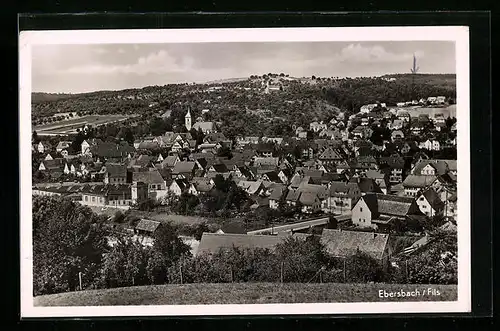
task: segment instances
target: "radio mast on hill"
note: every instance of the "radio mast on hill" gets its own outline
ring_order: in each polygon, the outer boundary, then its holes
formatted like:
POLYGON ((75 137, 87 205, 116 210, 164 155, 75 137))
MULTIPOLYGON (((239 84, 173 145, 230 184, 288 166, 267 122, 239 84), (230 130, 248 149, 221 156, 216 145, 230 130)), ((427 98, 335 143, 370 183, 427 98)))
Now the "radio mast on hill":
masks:
POLYGON ((418 72, 419 68, 417 65, 417 60, 415 54, 413 54, 413 65, 411 69, 412 78, 411 89, 412 96, 412 100, 415 100, 415 95, 414 84, 415 76, 418 72))

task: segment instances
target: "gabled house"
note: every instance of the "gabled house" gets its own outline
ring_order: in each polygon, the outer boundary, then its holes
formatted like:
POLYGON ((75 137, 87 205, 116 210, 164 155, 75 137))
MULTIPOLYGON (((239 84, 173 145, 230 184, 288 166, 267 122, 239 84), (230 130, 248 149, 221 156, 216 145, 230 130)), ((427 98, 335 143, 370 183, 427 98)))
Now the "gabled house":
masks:
POLYGON ((440 142, 434 139, 428 139, 425 141, 420 143, 419 147, 428 150, 439 151, 440 149, 440 142))
POLYGON ((435 159, 419 159, 415 164, 411 170, 411 174, 418 175, 425 175, 434 176, 443 175, 449 173, 456 176, 457 172, 457 160, 435 159))
POLYGON ((354 129, 353 129, 352 133, 355 138, 361 139, 365 139, 371 137, 373 130, 370 128, 366 126, 358 126, 354 129))
POLYGON ((254 167, 258 167, 256 168, 262 167, 277 168, 279 163, 279 158, 277 157, 255 157, 253 163, 254 167))
POLYGON ((132 173, 132 183, 143 183, 147 185, 148 197, 152 199, 161 199, 167 194, 168 190, 166 183, 160 173, 157 169, 154 168, 147 171, 138 171, 132 173))
POLYGON ((299 197, 298 201, 300 202, 301 206, 301 211, 304 213, 313 213, 317 212, 321 210, 322 202, 319 197, 317 193, 313 192, 306 191, 302 191, 299 197))
POLYGON ((404 191, 406 196, 412 197, 416 197, 423 191, 431 187, 437 187, 434 185, 437 181, 437 176, 427 175, 408 175, 403 182, 404 191))
POLYGON ((110 206, 116 208, 128 209, 133 202, 132 198, 131 185, 127 184, 103 184, 99 185, 92 185, 84 186, 81 191, 82 197, 80 202, 82 205, 103 207, 106 206, 110 206))
POLYGON ((140 169, 149 169, 149 168, 154 166, 155 157, 149 155, 141 154, 142 155, 137 155, 133 157, 129 160, 128 165, 129 168, 140 169))
POLYGON ((224 163, 217 163, 209 166, 207 169, 208 172, 217 173, 221 173, 219 174, 231 172, 230 171, 224 163))
POLYGON ((261 180, 255 181, 250 181, 240 180, 242 181, 238 181, 237 186, 241 188, 248 194, 251 196, 255 196, 264 195, 266 191, 262 181, 261 180))
POLYGON ((255 235, 231 233, 210 233, 204 232, 196 253, 197 256, 205 254, 215 254, 222 250, 229 250, 235 247, 242 249, 254 249, 256 248, 274 250, 277 244, 283 242, 286 237, 271 235, 255 235))
POLYGON ((281 169, 278 173, 278 175, 282 183, 288 184, 291 180, 293 176, 294 175, 292 170, 289 168, 283 168, 285 169, 281 169))
POLYGON ((174 167, 172 170, 172 176, 174 179, 177 178, 182 178, 191 179, 194 175, 197 168, 196 163, 192 161, 181 161, 176 163, 175 163, 174 167))
POLYGON ((265 182, 269 182, 282 184, 283 183, 280 178, 277 172, 275 171, 268 171, 266 172, 261 174, 260 178, 259 179, 265 182))
POLYGON ((381 169, 387 168, 389 172, 389 183, 394 184, 401 183, 405 174, 404 169, 405 163, 403 158, 397 155, 392 155, 392 156, 380 158, 379 163, 381 169))
POLYGON ((417 135, 421 134, 422 130, 423 132, 424 127, 423 123, 419 121, 412 121, 410 124, 410 130, 412 134, 417 135))
POLYGON ((161 226, 161 222, 147 219, 140 219, 134 229, 134 233, 138 236, 139 241, 146 246, 152 245, 154 241, 155 234, 161 226))
POLYGON ((55 158, 57 159, 47 160, 43 160, 40 164, 38 170, 42 171, 53 172, 61 172, 62 174, 65 164, 65 160, 62 158, 55 158))
POLYGON ((382 192, 382 193, 387 194, 390 192, 390 186, 389 175, 386 173, 382 171, 378 170, 369 170, 365 173, 365 177, 373 179, 377 185, 378 185, 382 192))
POLYGON ((68 161, 64 166, 63 173, 67 175, 71 174, 72 175, 77 175, 78 170, 78 166, 77 162, 68 161))
POLYGON ((404 133, 400 130, 396 130, 391 133, 391 141, 394 142, 399 140, 400 142, 403 138, 404 140, 404 133))
POLYGON ((197 130, 201 129, 204 134, 208 134, 210 133, 217 132, 217 126, 215 122, 207 122, 201 121, 193 124, 193 129, 197 130))
POLYGON ((91 148, 96 146, 101 143, 102 143, 102 140, 94 138, 92 139, 84 140, 81 144, 81 154, 84 155, 91 155, 91 148))
POLYGON ((361 197, 362 193, 359 187, 356 183, 336 182, 329 183, 327 203, 323 210, 324 212, 333 213, 339 214, 350 213, 351 210, 354 203, 361 197))
POLYGON ((198 196, 198 195, 207 193, 211 191, 214 186, 214 184, 212 180, 202 177, 196 177, 191 180, 191 183, 188 190, 188 193, 198 196))
POLYGON ((37 148, 38 152, 42 154, 45 153, 49 152, 52 148, 52 145, 48 142, 44 141, 40 141, 37 146, 37 148))
POLYGON ((396 119, 389 124, 389 129, 394 130, 401 130, 404 126, 405 122, 403 120, 399 119, 396 119))
POLYGON ((104 165, 101 171, 103 172, 103 182, 106 184, 113 184, 117 183, 122 184, 127 182, 127 169, 126 165, 111 163, 106 163, 108 164, 104 165))
POLYGON ((279 207, 279 203, 283 197, 287 192, 287 188, 285 185, 277 184, 272 187, 268 201, 269 201, 269 207, 272 209, 278 209, 279 207))
POLYGON ((131 146, 125 141, 121 141, 120 143, 106 142, 100 142, 95 145, 91 146, 85 154, 88 154, 95 158, 103 160, 112 159, 124 160, 131 157, 131 155, 135 153, 135 147, 131 146))
POLYGON ((406 111, 401 109, 399 110, 397 110, 396 115, 397 119, 398 119, 404 122, 409 122, 411 118, 410 114, 406 111))
POLYGON ((179 196, 185 191, 189 189, 190 185, 188 181, 186 179, 182 178, 177 178, 179 179, 173 179, 168 188, 168 191, 177 196, 179 196))
POLYGON ((57 144, 56 148, 56 152, 60 153, 64 150, 71 147, 71 141, 61 141, 57 144))
POLYGON ((434 123, 437 124, 445 124, 446 122, 446 120, 443 114, 441 113, 439 113, 434 115, 434 123))
POLYGON ((176 164, 176 163, 180 162, 180 159, 178 155, 169 155, 161 162, 161 166, 162 168, 166 168, 173 169, 176 164))
POLYGON ((322 122, 317 123, 319 122, 313 121, 315 122, 310 123, 310 130, 317 133, 328 128, 327 124, 322 122))
POLYGON ((356 203, 352 210, 352 223, 360 227, 383 228, 387 227, 392 222, 397 220, 404 221, 410 217, 415 215, 418 216, 422 215, 416 202, 413 198, 382 194, 375 194, 371 193, 362 196, 356 203))
POLYGON ((334 164, 338 162, 343 160, 343 158, 335 149, 331 147, 327 147, 319 156, 318 159, 321 163, 330 164, 334 164))

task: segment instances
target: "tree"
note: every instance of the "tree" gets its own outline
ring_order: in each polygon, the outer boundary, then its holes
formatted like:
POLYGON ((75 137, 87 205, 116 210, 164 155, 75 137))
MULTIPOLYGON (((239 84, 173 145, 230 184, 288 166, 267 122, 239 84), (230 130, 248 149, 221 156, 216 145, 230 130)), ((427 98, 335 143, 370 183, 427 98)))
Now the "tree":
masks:
POLYGON ((130 127, 122 127, 119 132, 117 136, 117 138, 122 139, 126 141, 130 144, 132 145, 134 142, 134 135, 130 127))
POLYGON ((40 141, 40 137, 39 139, 38 135, 36 131, 33 131, 32 136, 32 144, 38 144, 40 141))
POLYGON ((324 246, 317 237, 311 236, 305 239, 291 237, 276 245, 276 253, 278 260, 283 263, 284 282, 308 282, 324 267, 328 264, 328 257, 324 246))
POLYGON ((113 222, 118 223, 123 223, 125 221, 125 217, 124 213, 119 210, 117 211, 116 211, 113 218, 113 222))
POLYGON ((358 249, 355 254, 347 258, 345 262, 346 268, 346 274, 348 282, 368 282, 372 281, 377 282, 384 280, 384 275, 383 271, 382 266, 379 262, 372 257, 358 249))
POLYGON ((199 204, 199 200, 198 197, 192 194, 185 192, 183 192, 179 198, 177 202, 175 210, 179 213, 181 214, 188 215, 192 213, 195 207, 199 204))
POLYGON ((184 243, 177 235, 174 227, 169 223, 163 223, 158 228, 154 235, 154 242, 153 249, 157 252, 161 253, 165 259, 167 266, 179 259, 183 256, 189 256, 190 252, 190 246, 184 243))
POLYGON ((230 158, 232 157, 231 149, 227 146, 223 146, 217 150, 217 156, 221 157, 225 157, 230 158))
POLYGON ((122 238, 113 246, 109 252, 105 254, 102 269, 102 285, 107 288, 142 285, 148 284, 148 279, 146 273, 148 258, 148 248, 143 247, 139 242, 124 238, 122 238))
POLYGON ((99 272, 102 262, 102 255, 108 248, 103 221, 88 208, 75 203, 68 199, 59 197, 42 197, 34 196, 33 201, 33 261, 34 295, 55 293, 76 290, 78 286, 78 273, 83 272, 84 287, 88 288, 96 284, 99 278, 99 272))

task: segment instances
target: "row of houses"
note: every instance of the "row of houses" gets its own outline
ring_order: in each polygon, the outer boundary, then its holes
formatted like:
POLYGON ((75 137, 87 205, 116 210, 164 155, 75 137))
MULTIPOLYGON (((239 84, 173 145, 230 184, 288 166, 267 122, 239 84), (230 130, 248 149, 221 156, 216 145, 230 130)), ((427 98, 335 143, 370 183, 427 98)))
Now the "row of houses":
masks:
POLYGON ((407 101, 403 102, 398 102, 397 105, 399 107, 425 105, 442 105, 446 104, 447 100, 448 99, 444 96, 433 96, 426 98, 422 98, 418 100, 407 101))

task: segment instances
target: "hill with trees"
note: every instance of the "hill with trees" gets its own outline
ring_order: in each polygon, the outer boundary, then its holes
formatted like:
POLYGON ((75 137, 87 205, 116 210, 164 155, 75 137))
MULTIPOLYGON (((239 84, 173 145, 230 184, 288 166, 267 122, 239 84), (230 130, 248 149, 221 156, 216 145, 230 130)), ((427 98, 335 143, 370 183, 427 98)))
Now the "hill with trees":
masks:
POLYGON ((399 102, 411 100, 413 95, 416 99, 440 95, 450 98, 456 98, 455 75, 438 75, 418 74, 389 75, 382 77, 344 78, 325 77, 291 78, 287 75, 270 73, 260 76, 252 76, 244 80, 231 80, 217 85, 209 84, 174 84, 116 91, 101 91, 74 95, 34 93, 32 104, 33 123, 38 123, 46 117, 59 113, 74 112, 78 115, 111 114, 142 114, 141 120, 159 117, 167 111, 171 111, 172 124, 183 125, 183 118, 189 108, 194 119, 201 117, 207 121, 214 121, 222 123, 223 133, 230 138, 237 134, 254 135, 285 135, 293 130, 294 126, 308 126, 311 121, 328 121, 340 111, 345 111, 349 114, 358 112, 362 105, 379 101, 391 106, 399 102), (264 92, 267 82, 280 86, 278 90, 274 90, 269 93, 264 92))

